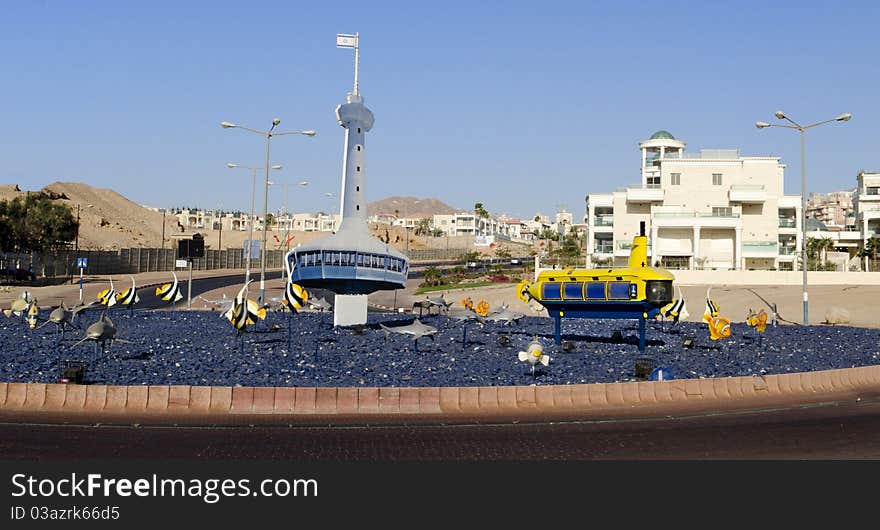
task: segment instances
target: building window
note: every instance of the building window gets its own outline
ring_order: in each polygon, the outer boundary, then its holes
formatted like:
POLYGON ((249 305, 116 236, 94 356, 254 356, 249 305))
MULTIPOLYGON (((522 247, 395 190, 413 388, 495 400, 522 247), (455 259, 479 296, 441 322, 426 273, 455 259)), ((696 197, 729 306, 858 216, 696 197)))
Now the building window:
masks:
POLYGON ((712 176, 712 184, 718 186, 722 185, 722 174, 720 173, 713 173, 712 176))
POLYGON ((670 174, 671 180, 671 185, 680 185, 680 180, 681 174, 679 173, 672 173, 670 174))
POLYGON ((732 217, 733 215, 731 207, 712 207, 712 213, 713 217, 732 217))
POLYGON ((356 148, 358 152, 359 151, 361 150, 361 146, 359 144, 356 148))
POLYGON ((653 177, 647 177, 646 181, 647 185, 647 188, 654 189, 660 188, 660 178, 661 177, 657 176, 656 177, 652 176, 653 177))
POLYGON ((356 166, 356 169, 359 173, 360 171, 360 166, 356 166))
POLYGON ((356 186, 356 191, 359 191, 359 186, 356 186))
POLYGON ((361 128, 358 128, 357 131, 359 133, 361 133, 361 128))

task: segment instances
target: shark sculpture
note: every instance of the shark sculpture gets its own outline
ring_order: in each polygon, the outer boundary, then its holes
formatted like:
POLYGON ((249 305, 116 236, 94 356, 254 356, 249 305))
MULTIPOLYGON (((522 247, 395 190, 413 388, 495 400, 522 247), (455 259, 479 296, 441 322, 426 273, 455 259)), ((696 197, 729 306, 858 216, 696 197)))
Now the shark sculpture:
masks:
POLYGON ((331 304, 327 300, 323 298, 310 298, 306 301, 310 308, 319 311, 328 311, 332 309, 331 304))
POLYGON ((506 309, 496 312, 491 312, 481 318, 483 321, 498 322, 502 323, 503 325, 518 324, 520 319, 522 319, 525 315, 520 313, 516 313, 506 309))
POLYGON ((67 308, 63 300, 62 300, 59 306, 51 311, 49 315, 48 320, 39 326, 38 329, 50 323, 55 324, 63 336, 67 326, 68 327, 73 327, 75 318, 79 313, 88 308, 93 304, 77 305, 72 308, 67 308))
POLYGON ((417 341, 420 337, 427 337, 434 341, 434 335, 438 332, 438 328, 421 323, 417 317, 412 323, 407 325, 390 327, 380 323, 380 327, 385 331, 386 339, 390 333, 396 333, 400 334, 411 335, 413 341, 417 341))
POLYGON ((94 341, 96 349, 99 342, 101 345, 101 350, 104 351, 106 344, 109 340, 111 347, 114 340, 121 340, 116 338, 117 329, 115 325, 105 312, 102 312, 100 318, 86 329, 86 336, 72 346, 76 346, 88 340, 94 341))

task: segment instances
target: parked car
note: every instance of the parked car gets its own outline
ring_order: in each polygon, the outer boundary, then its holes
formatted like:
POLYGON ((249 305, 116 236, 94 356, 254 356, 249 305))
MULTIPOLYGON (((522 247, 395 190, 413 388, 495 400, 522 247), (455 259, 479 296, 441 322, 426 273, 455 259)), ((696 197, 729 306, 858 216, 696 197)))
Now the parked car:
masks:
POLYGON ((36 274, 29 270, 22 268, 7 268, 5 269, 0 269, 0 275, 4 282, 32 282, 36 281, 36 274))

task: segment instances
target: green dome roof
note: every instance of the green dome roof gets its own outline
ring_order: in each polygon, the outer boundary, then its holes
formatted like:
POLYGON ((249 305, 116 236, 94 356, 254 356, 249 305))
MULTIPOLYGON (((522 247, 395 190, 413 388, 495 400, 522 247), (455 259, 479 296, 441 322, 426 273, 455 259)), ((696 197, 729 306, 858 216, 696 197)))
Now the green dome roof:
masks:
POLYGON ((650 137, 651 140, 658 139, 669 139, 673 140, 675 139, 673 135, 667 131, 665 130, 660 130, 656 132, 650 137))

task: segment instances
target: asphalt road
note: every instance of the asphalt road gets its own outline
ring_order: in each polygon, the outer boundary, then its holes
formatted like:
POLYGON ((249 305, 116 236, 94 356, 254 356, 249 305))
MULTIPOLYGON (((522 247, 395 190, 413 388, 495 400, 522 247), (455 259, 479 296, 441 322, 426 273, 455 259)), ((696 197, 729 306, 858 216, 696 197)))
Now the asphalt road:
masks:
POLYGON ((715 414, 687 417, 616 421, 535 423, 530 424, 324 427, 146 427, 90 425, 0 424, 0 453, 6 459, 143 458, 216 460, 239 459, 320 461, 371 461, 638 460, 827 460, 880 459, 880 398, 755 412, 715 414))

